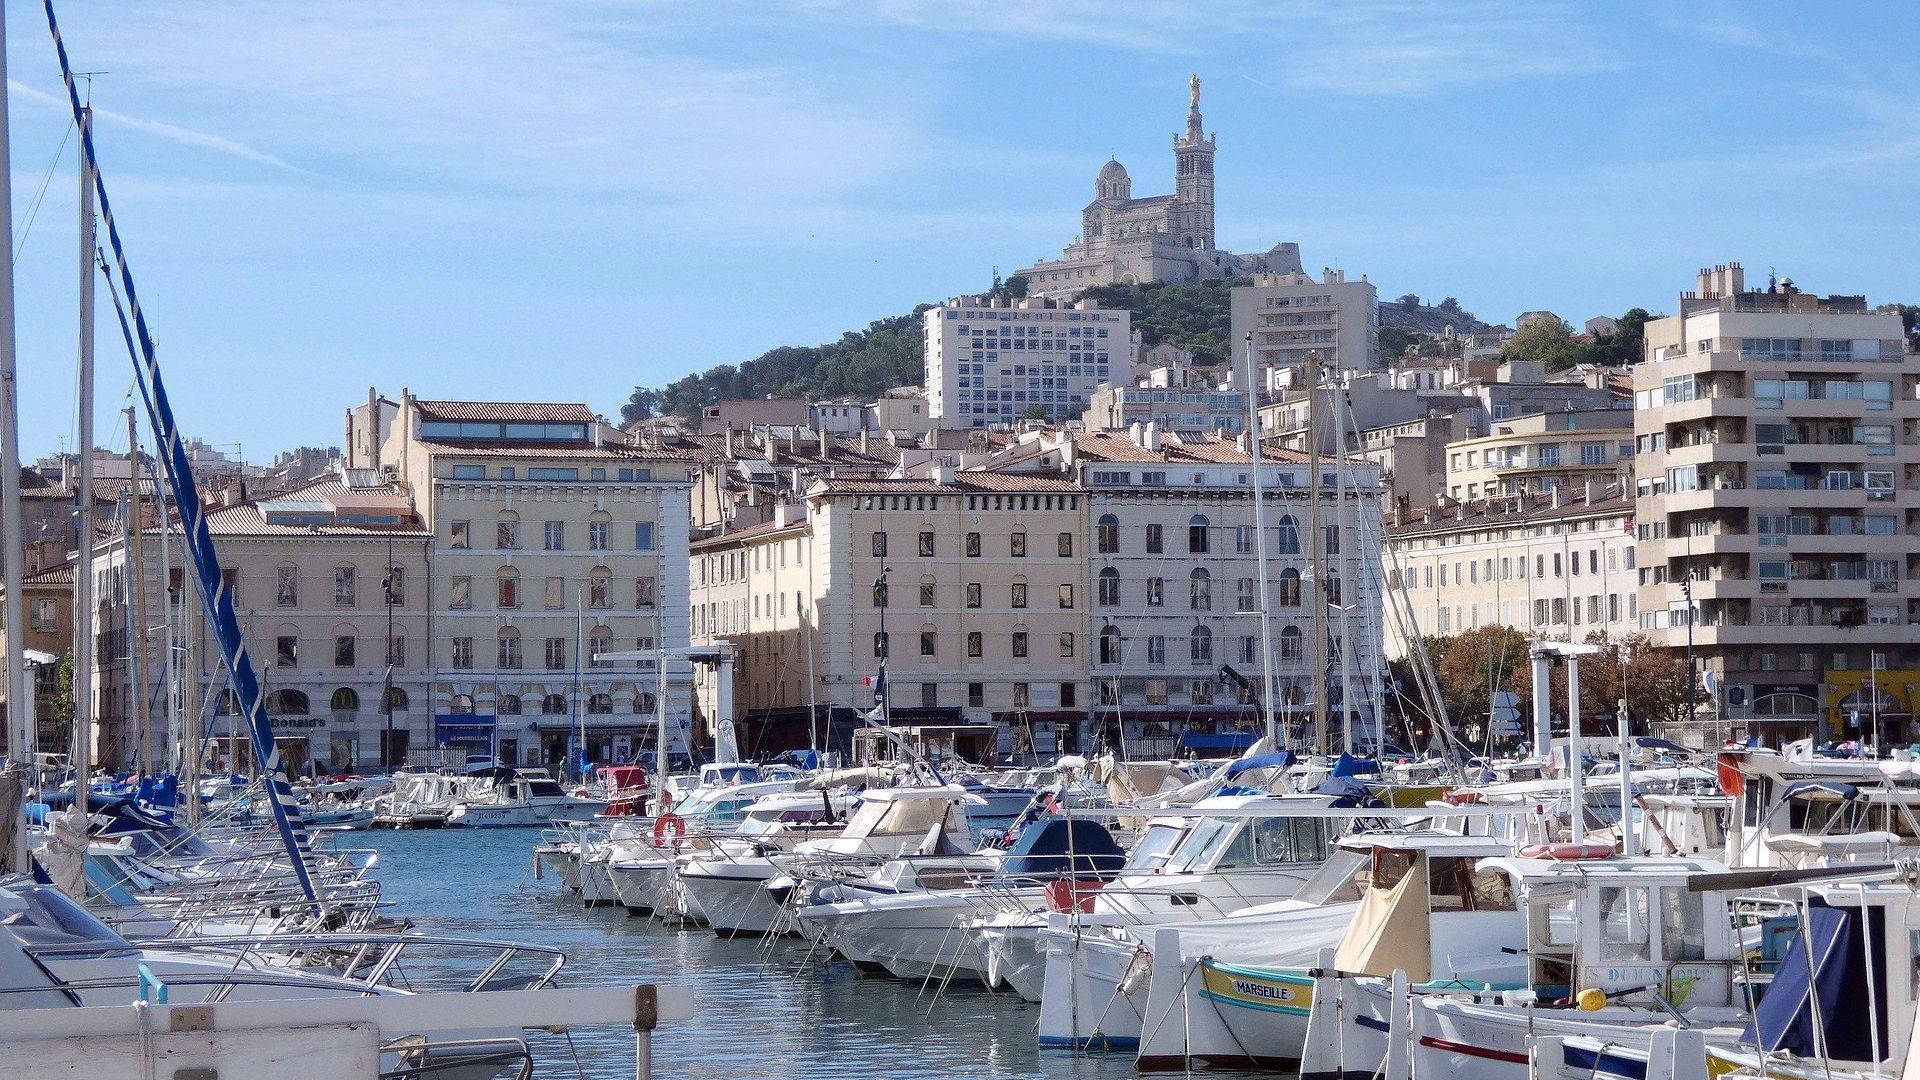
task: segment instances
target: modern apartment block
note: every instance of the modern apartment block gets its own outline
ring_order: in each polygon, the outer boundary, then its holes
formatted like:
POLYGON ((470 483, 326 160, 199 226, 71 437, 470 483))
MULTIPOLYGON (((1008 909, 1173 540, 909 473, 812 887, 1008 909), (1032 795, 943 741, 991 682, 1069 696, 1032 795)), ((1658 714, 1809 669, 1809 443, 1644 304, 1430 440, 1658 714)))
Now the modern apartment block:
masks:
MULTIPOLYGON (((1638 617, 1632 490, 1617 483, 1590 483, 1465 501, 1448 499, 1425 509, 1395 508, 1389 523, 1385 577, 1404 587, 1421 635, 1450 635, 1497 623, 1542 638, 1578 641, 1597 631, 1617 640, 1633 632, 1638 617)), ((1403 635, 1390 634, 1386 650, 1397 659, 1408 650, 1403 635)))
POLYGON ((1713 674, 1717 695, 1701 694, 1701 728, 1714 710, 1731 726, 1769 739, 1859 737, 1855 714, 1904 741, 1920 677, 1920 559, 1913 542, 1920 515, 1920 382, 1898 315, 1873 313, 1862 296, 1813 296, 1783 281, 1749 292, 1738 263, 1701 271, 1697 290, 1680 296, 1676 314, 1647 323, 1645 360, 1634 368, 1636 450, 1647 466, 1637 479, 1641 626, 1669 648, 1690 651, 1698 668, 1713 674))
POLYGON ((1487 497, 1543 492, 1595 482, 1602 487, 1615 486, 1632 470, 1634 416, 1629 410, 1610 408, 1550 411, 1516 419, 1491 422, 1491 433, 1447 445, 1446 492, 1451 499, 1469 501, 1487 497))
POLYGON ((963 428, 1010 424, 1035 411, 1052 420, 1078 419, 1101 383, 1129 384, 1133 369, 1130 312, 1098 308, 1091 300, 1062 305, 1037 297, 1005 303, 995 299, 966 295, 923 313, 928 416, 941 428, 963 428))
POLYGON ((1365 277, 1350 282, 1342 271, 1328 269, 1318 282, 1308 273, 1259 274, 1251 285, 1232 288, 1230 298, 1230 359, 1236 371, 1243 369, 1246 335, 1254 334, 1254 361, 1261 371, 1300 367, 1309 351, 1319 350, 1324 371, 1373 371, 1380 367, 1379 328, 1376 289, 1365 277))

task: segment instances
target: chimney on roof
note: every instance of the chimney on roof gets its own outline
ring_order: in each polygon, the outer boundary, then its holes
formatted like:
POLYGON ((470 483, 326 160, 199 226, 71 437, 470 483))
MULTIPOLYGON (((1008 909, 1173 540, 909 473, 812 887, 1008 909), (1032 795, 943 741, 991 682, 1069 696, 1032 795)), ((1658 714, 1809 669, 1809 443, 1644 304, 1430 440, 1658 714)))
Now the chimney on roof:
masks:
POLYGON ((955 483, 955 470, 951 461, 941 460, 934 463, 931 470, 931 479, 938 484, 949 485, 955 483))
POLYGON ((869 434, 867 428, 863 425, 859 434, 859 448, 862 455, 868 454, 869 450, 869 434))
POLYGON ((775 463, 777 458, 775 438, 770 430, 763 433, 762 442, 764 460, 770 465, 775 463))
POLYGON ((1592 478, 1585 479, 1583 490, 1583 500, 1585 504, 1590 505, 1594 502, 1593 483, 1592 478))
POLYGON ((1141 445, 1150 452, 1158 453, 1161 449, 1161 441, 1159 420, 1149 419, 1145 424, 1143 429, 1144 441, 1141 445))
POLYGON ((1554 485, 1550 490, 1549 504, 1552 509, 1558 509, 1561 504, 1561 497, 1559 485, 1554 485))

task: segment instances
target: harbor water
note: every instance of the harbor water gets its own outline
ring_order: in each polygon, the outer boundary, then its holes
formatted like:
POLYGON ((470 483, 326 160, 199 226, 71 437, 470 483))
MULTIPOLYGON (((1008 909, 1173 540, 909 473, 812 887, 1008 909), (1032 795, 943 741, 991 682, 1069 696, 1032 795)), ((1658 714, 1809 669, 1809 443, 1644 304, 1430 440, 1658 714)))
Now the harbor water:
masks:
MULTIPOLYGON (((532 855, 537 829, 351 833, 340 836, 340 847, 378 850, 377 876, 392 910, 413 919, 422 933, 542 944, 563 950, 569 959, 561 978, 568 985, 666 982, 687 987, 696 999, 696 1019, 658 1034, 655 1046, 656 1075, 666 1077, 760 1077, 795 1080, 873 1076, 1106 1078, 1136 1076, 1131 1054, 1085 1055, 1038 1047, 1033 1034, 1039 1010, 1013 994, 955 987, 937 997, 916 983, 859 974, 848 964, 821 964, 802 943, 719 939, 703 929, 680 932, 614 908, 588 909, 555 878, 533 879, 532 855)), ((537 1044, 546 1077, 630 1077, 634 1049, 629 1032, 585 1029, 537 1044)))

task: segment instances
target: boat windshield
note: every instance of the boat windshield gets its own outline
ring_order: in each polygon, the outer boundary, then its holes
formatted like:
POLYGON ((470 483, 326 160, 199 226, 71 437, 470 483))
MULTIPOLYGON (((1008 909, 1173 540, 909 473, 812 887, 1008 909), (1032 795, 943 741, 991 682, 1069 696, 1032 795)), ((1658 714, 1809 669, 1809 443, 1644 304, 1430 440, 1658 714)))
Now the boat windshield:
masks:
POLYGON ((1172 850, 1186 830, 1177 825, 1151 824, 1135 844, 1129 855, 1124 871, 1137 872, 1149 871, 1164 863, 1172 850))
POLYGON ((1203 818, 1196 824, 1183 842, 1172 853, 1164 866, 1167 873, 1189 873, 1218 868, 1225 869, 1252 863, 1253 855, 1250 834, 1243 821, 1235 819, 1203 818))
POLYGON ((863 802, 845 831, 845 837, 856 838, 878 835, 906 835, 923 834, 945 818, 950 803, 946 800, 922 798, 863 802))
POLYGON ((563 789, 556 781, 549 779, 532 779, 527 782, 526 792, 529 797, 545 797, 554 798, 563 797, 565 793, 563 789))

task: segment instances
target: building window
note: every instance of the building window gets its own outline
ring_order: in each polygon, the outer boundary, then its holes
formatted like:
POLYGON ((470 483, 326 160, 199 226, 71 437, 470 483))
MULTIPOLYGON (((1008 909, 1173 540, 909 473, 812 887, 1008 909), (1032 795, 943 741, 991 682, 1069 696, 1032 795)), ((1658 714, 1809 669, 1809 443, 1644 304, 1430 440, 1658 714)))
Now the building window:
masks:
POLYGON ((611 597, 610 570, 603 568, 594 568, 589 579, 587 594, 588 607, 592 609, 607 609, 611 607, 611 597))
POLYGON ((1010 535, 1010 556, 1017 558, 1023 558, 1027 555, 1026 532, 1017 530, 1010 535))
POLYGON ((1099 606, 1106 607, 1118 606, 1120 602, 1120 581, 1117 569, 1107 566, 1099 572, 1097 586, 1097 602, 1099 606))
POLYGON ((390 667, 403 667, 406 663, 406 639, 404 635, 395 635, 386 641, 386 665, 390 667))
POLYGON ((1251 612, 1257 610, 1255 579, 1243 577, 1237 580, 1236 601, 1236 612, 1251 612))
POLYGON ((1117 627, 1109 625, 1102 628, 1098 640, 1098 663, 1105 665, 1121 663, 1122 637, 1117 627))
POLYGON ((518 520, 509 511, 496 522, 496 548, 503 550, 514 550, 520 547, 519 539, 518 520))
POLYGON ((1190 685, 1189 692, 1190 703, 1197 705, 1212 704, 1214 687, 1210 680, 1193 680, 1190 685))
POLYGON ((1145 601, 1148 607, 1164 606, 1164 579, 1159 577, 1149 577, 1145 583, 1145 601))
POLYGON ((510 568, 502 570, 496 578, 497 594, 497 606, 506 609, 517 608, 519 605, 517 572, 510 568))
POLYGON ((1202 568, 1195 568, 1190 575, 1190 610, 1199 611, 1211 611, 1211 584, 1209 572, 1202 568))
POLYGON ((509 693, 499 696, 496 702, 496 714, 504 716, 515 716, 522 715, 523 706, 522 699, 517 695, 509 693))
POLYGON ((873 657, 884 659, 889 655, 888 635, 876 632, 873 636, 873 657))
POLYGON ((521 639, 518 631, 507 627, 499 633, 497 640, 497 668, 505 670, 516 670, 522 667, 521 639))
POLYGON ((1061 584, 1058 588, 1058 606, 1062 609, 1072 609, 1074 605, 1074 587, 1070 584, 1061 584))
POLYGON ((1013 658, 1028 658, 1028 633, 1023 631, 1016 631, 1011 634, 1012 654, 1013 658))
POLYGON ((298 666, 298 636, 281 636, 276 638, 276 657, 275 666, 281 668, 294 668, 298 666))
POLYGON ((1062 632, 1059 636, 1059 657, 1064 658, 1072 658, 1074 654, 1074 639, 1075 635, 1071 632, 1062 632))
POLYGON ((981 556, 981 534, 977 532, 969 532, 965 534, 964 545, 965 556, 969 558, 977 558, 981 556))
POLYGON ((613 666, 610 660, 603 659, 604 654, 611 651, 612 641, 612 630, 603 626, 591 630, 588 637, 589 660, 590 667, 605 668, 613 666))
POLYGON ((610 521, 597 520, 589 522, 589 550, 602 551, 608 550, 609 539, 608 532, 610 521))
POLYGON ((467 609, 471 607, 472 580, 470 576, 456 576, 451 579, 448 604, 451 609, 467 609))
POLYGON ((1300 661, 1302 650, 1302 636, 1298 627, 1289 626, 1282 629, 1280 636, 1280 659, 1300 661))
POLYGON ((544 602, 546 610, 561 610, 565 608, 564 587, 564 578, 555 576, 545 578, 544 589, 544 602))
POLYGON ((568 665, 568 656, 567 643, 565 637, 549 637, 544 640, 544 662, 547 670, 565 670, 568 665))
POLYGON ((562 694, 548 694, 542 698, 542 714, 547 715, 566 715, 568 711, 566 699, 562 694))
POLYGON ((1166 662, 1165 635, 1152 635, 1147 640, 1147 663, 1154 665, 1164 665, 1166 662))
POLYGON ((1162 526, 1157 523, 1147 524, 1145 531, 1145 549, 1147 553, 1154 554, 1163 553, 1164 547, 1162 526))
POLYGON ((918 536, 918 553, 920 557, 933 557, 935 553, 934 533, 930 531, 921 531, 918 536))
POLYGON ((564 535, 564 521, 546 521, 544 525, 544 549, 550 551, 558 551, 565 550, 564 535))
POLYGON ((872 587, 871 594, 872 606, 876 608, 883 608, 888 606, 888 584, 883 581, 876 581, 872 587))
POLYGON ((1064 682, 1059 684, 1059 705, 1063 708, 1073 708, 1077 706, 1077 684, 1064 682))
POLYGON ((1291 515, 1283 515, 1278 524, 1278 553, 1284 555, 1290 554, 1297 555, 1301 553, 1301 548, 1297 523, 1291 515))
POLYGON ((1012 688, 1012 706, 1017 709, 1024 709, 1030 706, 1030 685, 1026 683, 1013 683, 1012 688))
POLYGON ((983 633, 975 631, 966 633, 966 657, 977 659, 983 657, 983 633))
POLYGON ((933 630, 923 629, 920 634, 920 655, 924 657, 934 657, 937 653, 937 632, 933 630))
POLYGON ((1148 705, 1166 705, 1168 697, 1168 680, 1161 678, 1146 679, 1145 686, 1145 700, 1148 705))
POLYGON ((650 575, 635 578, 635 590, 636 606, 643 609, 654 607, 656 602, 656 579, 650 575))
POLYGON ((457 670, 470 670, 473 666, 473 639, 469 637, 456 637, 451 639, 451 650, 450 667, 457 670))
POLYGON ((871 538, 871 552, 874 558, 883 558, 887 556, 887 534, 883 532, 874 532, 871 538))
POLYGON ((1239 554, 1251 554, 1253 549, 1253 529, 1249 526, 1235 526, 1235 551, 1239 554))
POLYGON ((654 522, 637 522, 636 527, 636 551, 651 551, 655 549, 655 533, 654 522))
POLYGON ((349 668, 354 667, 356 663, 356 638, 351 635, 336 636, 335 645, 334 666, 349 668))
POLYGON ((1097 527, 1096 538, 1098 553, 1109 554, 1117 553, 1119 542, 1119 529, 1117 517, 1111 514, 1101 515, 1097 527))
POLYGON ((298 603, 298 568, 293 566, 281 566, 276 569, 276 605, 280 607, 296 607, 298 603))
POLYGON ((1189 525, 1189 553, 1207 553, 1209 549, 1209 528, 1208 519, 1203 515, 1195 515, 1191 517, 1189 525))
POLYGON ((920 703, 923 708, 935 708, 938 704, 938 684, 929 682, 920 684, 920 703))
POLYGON ((1071 532, 1059 532, 1057 536, 1057 550, 1059 557, 1071 557, 1073 553, 1073 538, 1071 532))
POLYGON ((349 608, 356 606, 357 598, 357 588, 355 568, 350 566, 339 566, 334 570, 334 602, 336 607, 349 608))
POLYGON ((1279 579, 1279 605, 1283 607, 1298 608, 1301 604, 1301 576, 1298 570, 1290 567, 1282 570, 1279 579))
POLYGON ((449 547, 454 550, 467 550, 471 548, 471 522, 464 520, 450 522, 450 536, 449 547))
POLYGON ((1336 606, 1341 605, 1341 584, 1339 574, 1330 571, 1326 577, 1323 590, 1323 602, 1329 605, 1336 606))
POLYGON ((929 582, 922 582, 919 587, 919 598, 920 606, 930 608, 935 606, 936 600, 936 584, 929 582))
POLYGON ((388 566, 382 581, 383 603, 388 606, 398 606, 404 603, 405 585, 404 568, 397 566, 388 566))
POLYGON ((970 582, 965 585, 965 607, 975 609, 982 607, 982 586, 976 582, 970 582))
POLYGON ((1190 638, 1190 658, 1194 664, 1210 664, 1213 658, 1211 629, 1204 626, 1195 626, 1190 638))
POLYGON ((984 706, 984 684, 978 682, 968 683, 968 706, 974 708, 980 708, 984 706))

